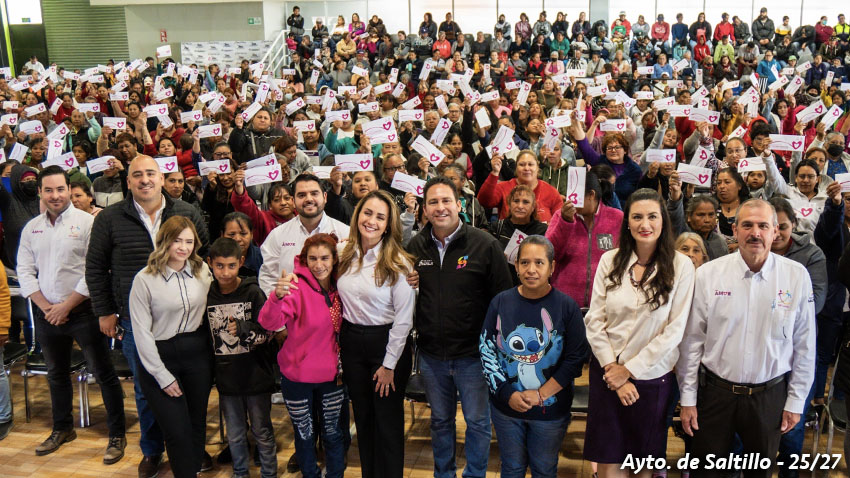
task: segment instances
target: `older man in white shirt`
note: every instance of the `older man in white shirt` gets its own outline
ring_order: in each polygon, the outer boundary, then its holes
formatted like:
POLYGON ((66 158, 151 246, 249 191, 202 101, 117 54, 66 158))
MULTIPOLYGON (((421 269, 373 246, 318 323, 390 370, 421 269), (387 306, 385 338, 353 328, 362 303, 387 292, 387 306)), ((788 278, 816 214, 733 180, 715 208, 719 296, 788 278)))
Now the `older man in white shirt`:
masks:
MULTIPOLYGON (((712 261, 697 270, 694 299, 677 366, 682 405, 681 418, 685 432, 694 437, 691 448, 692 455, 701 460, 691 476, 717 476, 718 470, 705 470, 708 455, 724 456, 730 454, 735 434, 741 438, 745 453, 751 458, 772 460, 776 457, 781 435, 791 430, 800 419, 814 376, 816 326, 814 299, 810 276, 803 265, 770 252, 778 222, 774 208, 763 200, 753 199, 741 204, 733 230, 740 246, 738 252, 712 261)), ((768 477, 772 471, 768 468, 743 470, 746 477, 768 477)))
POLYGON ((123 457, 126 444, 123 392, 109 355, 105 338, 101 333, 98 320, 93 313, 85 276, 85 262, 94 216, 71 206, 69 177, 59 166, 50 166, 40 172, 38 178, 38 191, 45 206, 45 212, 30 220, 23 229, 17 259, 17 271, 23 296, 29 298, 36 307, 33 308, 36 338, 41 345, 48 373, 48 381, 52 404, 53 432, 34 452, 40 456, 54 452, 64 443, 76 439, 72 414, 72 389, 70 374, 72 343, 77 342, 85 356, 87 367, 95 376, 100 385, 107 416, 109 439, 103 463, 114 464, 123 457))

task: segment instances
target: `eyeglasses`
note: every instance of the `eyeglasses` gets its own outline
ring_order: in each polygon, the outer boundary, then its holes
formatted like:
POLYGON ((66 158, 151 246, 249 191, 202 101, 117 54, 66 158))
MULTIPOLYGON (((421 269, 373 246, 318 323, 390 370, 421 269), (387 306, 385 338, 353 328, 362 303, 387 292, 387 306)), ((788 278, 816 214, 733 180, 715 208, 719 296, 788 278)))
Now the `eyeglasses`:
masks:
POLYGON ((383 170, 387 172, 396 172, 404 170, 404 165, 399 165, 401 166, 391 166, 383 167, 383 170))
POLYGON ((215 153, 214 152, 213 157, 217 159, 231 159, 232 157, 232 152, 218 152, 220 153, 215 153))
POLYGON ((618 144, 616 145, 607 146, 606 151, 614 151, 618 150, 623 149, 623 146, 618 144))

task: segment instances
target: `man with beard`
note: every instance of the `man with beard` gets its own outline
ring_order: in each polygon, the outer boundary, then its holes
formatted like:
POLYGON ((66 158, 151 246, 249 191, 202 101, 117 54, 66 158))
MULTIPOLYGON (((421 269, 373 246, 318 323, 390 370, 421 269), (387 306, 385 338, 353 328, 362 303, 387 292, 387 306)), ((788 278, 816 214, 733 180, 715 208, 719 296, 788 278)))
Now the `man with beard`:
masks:
MULTIPOLYGON (((699 468, 704 468, 707 455, 725 456, 732 450, 735 433, 742 439, 744 453, 772 459, 776 457, 782 435, 793 429, 800 419, 814 378, 815 360, 815 299, 809 275, 804 265, 770 251, 779 223, 775 208, 764 200, 752 199, 740 205, 734 226, 735 237, 740 245, 738 252, 711 261, 697 269, 695 291, 690 317, 679 349, 680 355, 676 368, 681 394, 681 420, 685 432, 692 437, 691 454, 699 460, 699 468)), ((744 472, 749 477, 769 477, 772 471, 768 468, 744 472)), ((715 476, 716 472, 699 469, 691 471, 691 477, 715 476)))
POLYGON ((294 201, 298 217, 273 229, 262 245, 263 264, 260 270, 259 279, 260 287, 264 292, 271 293, 284 270, 292 272, 294 265, 294 259, 300 253, 307 238, 317 233, 334 233, 341 242, 348 238, 349 227, 325 214, 324 211, 328 195, 323 191, 319 178, 310 173, 302 173, 293 182, 294 201))

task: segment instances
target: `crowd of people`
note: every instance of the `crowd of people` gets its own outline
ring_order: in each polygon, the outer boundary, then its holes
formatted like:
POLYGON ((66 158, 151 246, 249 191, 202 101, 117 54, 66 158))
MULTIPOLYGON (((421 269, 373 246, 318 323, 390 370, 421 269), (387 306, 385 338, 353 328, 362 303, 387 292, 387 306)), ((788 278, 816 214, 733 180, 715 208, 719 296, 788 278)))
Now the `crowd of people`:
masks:
MULTIPOLYGON (((850 27, 841 14, 833 27, 825 16, 815 26, 773 22, 764 7, 751 25, 725 13, 714 28, 701 13, 694 23, 635 20, 575 20, 521 17, 514 25, 501 14, 493 32, 466 35, 448 12, 439 26, 428 12, 417 32, 390 34, 378 16, 309 27, 296 6, 287 21, 290 62, 277 71, 245 59, 238 65, 181 65, 165 54, 73 71, 31 59, 21 74, 0 79, 2 262, 33 308, 34 337, 10 317, 8 280, 0 280, 0 342, 27 341, 46 358, 53 432, 34 452, 46 456, 74 438, 69 367, 72 343, 77 342, 102 392, 109 428, 104 464, 119 462, 127 445, 121 387, 106 342, 115 338, 132 371, 142 454, 139 477, 156 477, 165 453, 175 477, 188 478, 213 467, 204 445, 210 388, 217 387, 234 477, 249 477, 252 441, 261 477, 278 476, 277 450, 270 415, 274 393, 280 392, 294 431, 295 452, 285 468, 320 478, 318 443, 327 477, 343 477, 353 417, 363 477, 402 476, 405 464, 403 403, 410 374, 421 374, 428 402, 435 478, 456 476, 457 401, 466 425, 464 478, 485 477, 494 428, 504 477, 555 477, 572 406, 575 379, 588 370, 589 400, 583 454, 602 478, 627 476, 628 459, 665 456, 674 415, 687 451, 700 460, 681 474, 716 477, 705 458, 733 453, 777 459, 781 477, 798 477, 793 458, 802 452, 804 425, 822 410, 832 363, 837 397, 850 388, 850 333, 844 330, 850 274, 850 150, 847 100, 850 27)), ((0 375, 0 440, 13 427, 7 378, 0 375)), ((747 477, 772 476, 769 467, 743 471, 747 477)), ((667 470, 643 469, 640 476, 667 475, 667 470)))

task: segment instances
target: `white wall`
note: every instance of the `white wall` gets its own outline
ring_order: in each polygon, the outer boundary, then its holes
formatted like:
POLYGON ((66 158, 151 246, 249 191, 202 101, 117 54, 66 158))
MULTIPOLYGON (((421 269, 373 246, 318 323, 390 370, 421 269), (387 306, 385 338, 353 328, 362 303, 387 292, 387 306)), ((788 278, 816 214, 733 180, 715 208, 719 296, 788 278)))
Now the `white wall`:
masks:
POLYGON ((239 3, 219 3, 207 6, 192 4, 149 5, 127 5, 125 11, 130 58, 143 58, 147 56, 154 56, 156 47, 164 45, 159 40, 159 31, 164 28, 167 32, 168 42, 172 47, 173 57, 179 62, 180 42, 227 40, 265 40, 265 21, 260 25, 248 25, 248 17, 264 17, 263 2, 241 2, 239 3))
MULTIPOLYGON (((291 13, 286 10, 286 3, 282 1, 262 1, 263 11, 263 27, 266 40, 273 40, 278 33, 284 28, 285 23, 287 16, 291 13)), ((305 23, 305 28, 309 29, 308 25, 309 19, 305 23)))

